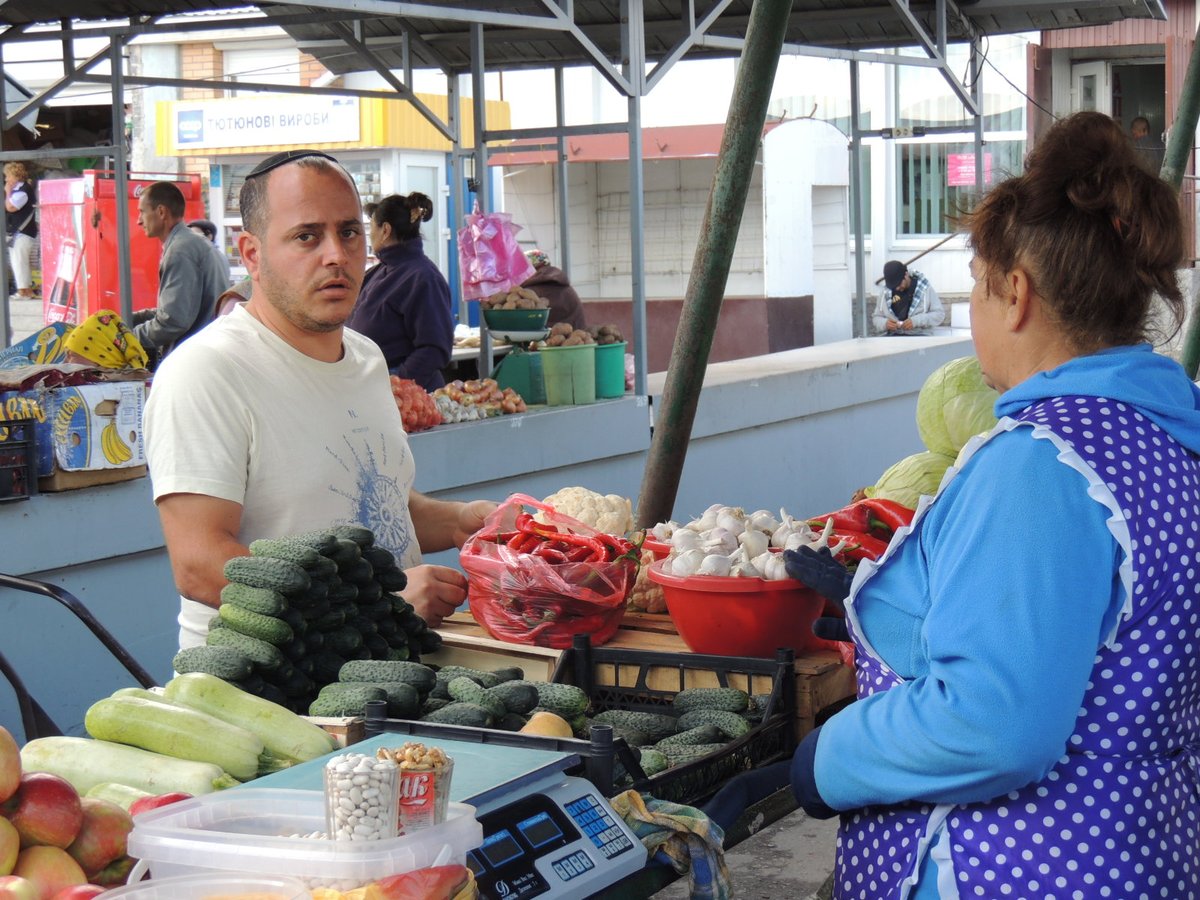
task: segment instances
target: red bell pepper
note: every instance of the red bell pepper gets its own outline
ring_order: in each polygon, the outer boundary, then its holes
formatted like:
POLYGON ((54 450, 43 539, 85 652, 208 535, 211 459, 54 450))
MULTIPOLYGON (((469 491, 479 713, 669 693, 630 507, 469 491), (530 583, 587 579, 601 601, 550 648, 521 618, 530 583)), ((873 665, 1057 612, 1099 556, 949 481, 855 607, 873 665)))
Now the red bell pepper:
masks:
POLYGON ((901 527, 910 524, 914 514, 912 510, 892 501, 879 499, 866 498, 855 502, 839 510, 813 518, 808 521, 809 526, 817 530, 823 528, 827 521, 832 519, 834 531, 864 534, 886 541, 901 527))
POLYGON ((846 545, 836 556, 843 561, 858 561, 864 559, 876 560, 887 550, 888 542, 868 534, 852 532, 843 532, 835 531, 830 538, 832 545, 845 540, 846 545))
MULTIPOLYGON (((893 533, 903 527, 911 524, 915 511, 894 501, 877 498, 868 498, 858 502, 869 510, 872 523, 884 528, 893 533)), ((874 529, 870 529, 869 533, 874 533, 874 529)))
POLYGON ((468 883, 471 874, 464 865, 451 865, 425 868, 402 874, 390 876, 378 880, 373 884, 379 890, 378 896, 385 900, 449 900, 462 890, 468 883))

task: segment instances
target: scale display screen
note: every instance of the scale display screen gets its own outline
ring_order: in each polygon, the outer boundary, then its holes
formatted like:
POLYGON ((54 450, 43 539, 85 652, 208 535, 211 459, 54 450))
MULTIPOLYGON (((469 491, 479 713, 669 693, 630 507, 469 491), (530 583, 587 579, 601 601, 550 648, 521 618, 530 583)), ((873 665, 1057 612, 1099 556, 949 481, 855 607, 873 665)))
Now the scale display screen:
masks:
POLYGON ((524 852, 508 830, 502 830, 486 838, 480 847, 478 851, 487 863, 493 868, 497 868, 512 860, 522 856, 524 852))
POLYGON ((546 844, 563 836, 562 830, 557 826, 547 813, 541 813, 517 824, 517 828, 529 843, 532 848, 536 850, 546 844))

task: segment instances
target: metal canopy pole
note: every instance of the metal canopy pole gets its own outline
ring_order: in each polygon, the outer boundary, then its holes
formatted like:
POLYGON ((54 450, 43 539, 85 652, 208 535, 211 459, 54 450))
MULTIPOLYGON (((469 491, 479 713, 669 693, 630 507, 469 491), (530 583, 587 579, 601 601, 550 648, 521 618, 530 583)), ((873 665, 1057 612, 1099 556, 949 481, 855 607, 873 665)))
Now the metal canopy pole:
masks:
MULTIPOLYGON (((10 300, 9 287, 11 283, 10 259, 6 246, 0 261, 0 277, 3 289, 3 301, 0 305, 0 337, 3 341, 3 347, 8 347, 13 338, 10 321, 10 300)), ((7 82, 4 68, 3 45, 0 43, 0 125, 7 120, 7 82)), ((4 204, 0 204, 0 231, 7 236, 7 212, 4 204)))
POLYGON ((756 0, 751 10, 742 58, 739 65, 712 186, 693 263, 639 497, 637 526, 644 528, 671 518, 689 440, 743 211, 754 169, 792 0, 756 0))
POLYGON ((110 59, 112 86, 112 142, 115 147, 114 160, 114 169, 117 224, 118 234, 124 237, 118 241, 118 277, 121 318, 126 322, 131 322, 133 309, 130 243, 131 226, 127 199, 129 195, 126 150, 123 138, 124 132, 124 102, 123 39, 113 38, 110 49, 110 59))
MULTIPOLYGON (((1163 165, 1160 172, 1162 178, 1178 190, 1181 185, 1189 156, 1192 152, 1197 121, 1200 116, 1200 27, 1198 27, 1176 112, 1175 119, 1170 129, 1163 165)), ((1200 363, 1200 304, 1193 303, 1191 321, 1186 333, 1180 361, 1189 377, 1195 381, 1200 363)))
POLYGON ((554 67, 554 79, 556 122, 558 133, 556 140, 556 170, 559 224, 559 239, 558 262, 561 269, 570 280, 571 275, 571 251, 569 241, 570 228, 568 219, 569 213, 569 182, 567 166, 568 160, 565 140, 562 131, 566 124, 563 66, 559 65, 554 67))
POLYGON ((859 121, 861 114, 859 65, 857 60, 850 60, 850 72, 851 134, 850 155, 851 172, 850 177, 852 202, 851 217, 855 243, 855 288, 858 308, 857 337, 868 336, 868 310, 866 266, 865 257, 864 197, 862 179, 862 138, 859 121))
MULTIPOLYGON (((481 211, 488 212, 491 207, 490 193, 487 175, 487 149, 485 141, 486 120, 485 71, 484 58, 485 48, 482 24, 473 24, 471 28, 471 76, 472 86, 474 174, 476 200, 481 211)), ((480 340, 477 366, 479 378, 490 376, 492 361, 492 339, 480 310, 480 340)), ((463 210, 464 215, 470 214, 468 210, 463 210)))
POLYGON ((628 149, 630 192, 629 204, 631 243, 631 266, 632 338, 635 363, 634 393, 638 396, 647 395, 647 371, 648 365, 646 296, 644 270, 644 178, 643 143, 640 102, 645 86, 644 8, 641 0, 622 0, 622 42, 625 76, 632 88, 628 100, 628 149))
POLYGON ((450 249, 454 271, 458 272, 458 321, 465 325, 469 322, 469 305, 462 292, 462 272, 458 262, 458 231, 464 224, 466 214, 465 205, 462 130, 460 118, 460 78, 458 74, 447 74, 447 92, 448 122, 454 135, 452 142, 450 158, 450 206, 453 212, 450 223, 450 249))

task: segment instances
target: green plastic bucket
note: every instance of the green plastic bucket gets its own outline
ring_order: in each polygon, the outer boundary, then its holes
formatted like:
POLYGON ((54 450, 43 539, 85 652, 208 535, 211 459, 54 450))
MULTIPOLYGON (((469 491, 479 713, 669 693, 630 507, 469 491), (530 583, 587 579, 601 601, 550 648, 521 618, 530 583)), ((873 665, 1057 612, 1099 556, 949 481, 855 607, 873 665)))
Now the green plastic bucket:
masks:
POLYGON ((547 404, 551 406, 575 405, 592 403, 596 399, 595 376, 596 344, 581 344, 572 346, 542 347, 537 354, 541 357, 547 404))
POLYGON ((491 375, 501 389, 511 388, 518 393, 528 405, 546 404, 546 394, 542 369, 542 361, 538 352, 527 352, 519 348, 515 348, 503 357, 491 375))
POLYGON ((622 397, 625 392, 625 356, 626 342, 610 344, 597 344, 595 352, 595 394, 597 399, 609 399, 622 397))

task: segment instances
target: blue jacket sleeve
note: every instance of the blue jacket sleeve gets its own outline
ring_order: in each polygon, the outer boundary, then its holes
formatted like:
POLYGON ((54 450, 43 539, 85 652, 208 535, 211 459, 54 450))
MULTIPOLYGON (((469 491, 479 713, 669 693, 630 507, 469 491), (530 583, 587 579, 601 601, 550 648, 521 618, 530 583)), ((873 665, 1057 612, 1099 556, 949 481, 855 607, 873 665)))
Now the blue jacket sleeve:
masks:
POLYGON ((1027 427, 995 437, 964 467, 891 561, 861 585, 854 603, 867 638, 905 683, 856 702, 826 722, 815 750, 815 784, 826 803, 838 810, 913 800, 956 803, 986 800, 1040 779, 1063 754, 1085 691, 1096 653, 1115 621, 1124 598, 1115 572, 1122 552, 1106 528, 1107 509, 1088 496, 1084 477, 1057 460, 1057 449, 1047 440, 1033 439, 1027 427))
POLYGON ((454 328, 449 287, 444 278, 435 271, 423 276, 419 285, 413 283, 411 292, 403 301, 405 323, 410 327, 411 351, 391 372, 402 378, 412 379, 426 387, 431 375, 439 372, 449 364, 454 340, 454 328))

